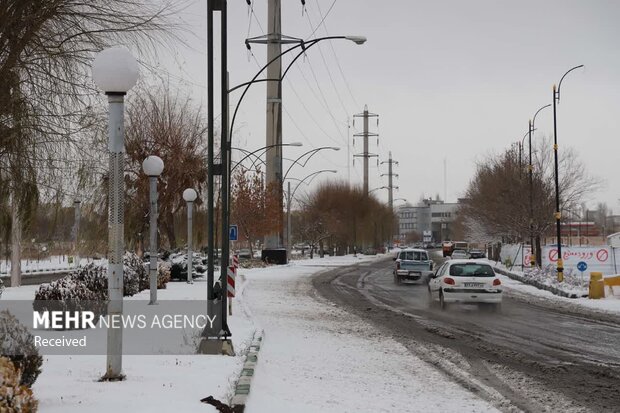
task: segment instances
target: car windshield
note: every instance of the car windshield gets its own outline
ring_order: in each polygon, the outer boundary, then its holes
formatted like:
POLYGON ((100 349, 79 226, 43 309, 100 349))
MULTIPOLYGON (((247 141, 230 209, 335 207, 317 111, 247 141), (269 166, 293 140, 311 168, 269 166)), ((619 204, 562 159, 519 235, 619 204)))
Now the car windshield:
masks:
POLYGON ((475 276, 484 277, 492 277, 495 275, 491 266, 487 264, 469 263, 465 263, 461 264, 455 264, 450 267, 449 274, 452 276, 458 276, 471 277, 475 276))
POLYGON ((402 251, 400 254, 400 259, 403 260, 407 260, 424 261, 428 260, 427 254, 426 252, 418 251, 402 251))

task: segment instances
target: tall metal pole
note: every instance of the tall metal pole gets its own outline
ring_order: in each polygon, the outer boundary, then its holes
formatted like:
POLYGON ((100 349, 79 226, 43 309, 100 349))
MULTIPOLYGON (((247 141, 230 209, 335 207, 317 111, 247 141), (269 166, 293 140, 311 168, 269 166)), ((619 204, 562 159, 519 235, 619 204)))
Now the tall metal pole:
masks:
POLYGON ((350 120, 348 116, 347 118, 347 182, 350 187, 351 183, 351 166, 350 147, 350 127, 351 129, 350 120))
POLYGON ((229 115, 227 53, 227 0, 220 0, 221 34, 221 116, 221 160, 222 164, 221 187, 222 215, 221 213, 221 244, 222 252, 220 262, 220 284, 221 288, 220 292, 221 306, 219 312, 222 322, 222 329, 219 336, 227 337, 231 335, 230 331, 227 324, 227 302, 228 298, 227 291, 227 271, 229 263, 229 252, 230 248, 229 233, 229 192, 231 139, 229 133, 229 115))
POLYGON ((287 234, 286 238, 287 254, 287 259, 290 260, 291 254, 291 200, 292 202, 291 193, 291 186, 290 181, 287 184, 287 234))
POLYGON ((149 261, 150 261, 149 268, 150 300, 149 304, 153 305, 157 304, 157 261, 158 257, 157 238, 157 221, 158 215, 157 202, 158 198, 157 189, 157 176, 149 176, 150 190, 150 215, 149 234, 150 232, 149 243, 150 252, 149 261))
POLYGON ((188 240, 188 252, 187 275, 187 283, 192 284, 193 282, 193 237, 192 233, 193 219, 193 201, 187 201, 187 222, 188 230, 187 234, 188 240))
POLYGON ((75 263, 76 269, 80 264, 80 258, 79 237, 79 233, 81 214, 81 201, 77 199, 74 202, 74 247, 75 263))
POLYGON ((553 114, 554 136, 554 147, 553 145, 554 154, 555 202, 556 209, 555 213, 556 225, 557 249, 558 254, 557 263, 557 277, 558 281, 562 282, 564 278, 563 273, 563 262, 561 248, 561 215, 560 208, 559 185, 559 169, 558 156, 557 133, 556 104, 556 86, 553 84, 553 114))
MULTIPOLYGON (((108 131, 109 141, 108 145, 109 153, 109 187, 108 252, 108 316, 112 319, 120 319, 123 311, 123 263, 124 241, 124 126, 123 118, 124 108, 124 93, 114 93, 108 92, 109 118, 108 131)), ((122 325, 117 328, 107 328, 107 356, 105 377, 110 380, 122 379, 122 325)))
MULTIPOLYGON (((270 147, 266 154, 266 185, 270 190, 278 192, 275 195, 279 201, 280 207, 278 211, 271 211, 278 215, 278 234, 268 234, 265 238, 265 249, 280 248, 282 240, 282 210, 281 206, 282 198, 282 95, 282 82, 278 81, 267 82, 266 109, 266 146, 270 147)), ((267 51, 267 62, 272 62, 267 68, 267 79, 281 79, 282 67, 281 59, 277 58, 281 53, 281 0, 268 0, 268 15, 267 36, 268 40, 267 51)))
POLYGON ((214 103, 213 44, 213 22, 214 0, 207 0, 207 7, 207 91, 208 143, 207 153, 208 166, 208 177, 207 184, 208 188, 207 205, 208 232, 207 239, 208 244, 207 249, 207 282, 208 314, 214 316, 214 302, 215 298, 214 287, 214 244, 215 240, 214 233, 215 229, 214 220, 214 103))
POLYGON ((568 73, 583 66, 584 65, 578 65, 568 70, 561 78, 556 91, 556 86, 553 84, 553 113, 554 135, 554 152, 555 174, 555 187, 556 209, 555 213, 556 223, 557 248, 558 252, 557 267, 557 275, 558 281, 562 282, 564 278, 563 273, 563 262, 561 250, 561 214, 560 205, 559 182, 559 166, 558 155, 557 130, 556 103, 559 103, 561 85, 563 80, 568 73))
POLYGON ((363 162, 363 193, 367 196, 369 188, 369 180, 368 182, 369 174, 369 151, 368 122, 369 117, 367 104, 365 105, 363 115, 363 149, 364 153, 363 162))
POLYGON ((528 123, 528 133, 529 159, 528 166, 529 188, 529 221, 530 243, 530 264, 532 268, 535 266, 536 260, 535 255, 533 223, 533 176, 532 153, 532 144, 531 140, 532 130, 532 124, 531 119, 528 123))

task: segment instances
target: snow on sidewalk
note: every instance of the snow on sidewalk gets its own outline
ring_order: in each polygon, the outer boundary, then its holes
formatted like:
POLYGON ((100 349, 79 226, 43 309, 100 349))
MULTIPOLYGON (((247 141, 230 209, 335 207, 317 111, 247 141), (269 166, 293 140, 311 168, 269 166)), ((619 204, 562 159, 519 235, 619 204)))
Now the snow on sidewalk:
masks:
MULTIPOLYGON (((201 399, 211 395, 224 402, 232 395, 234 383, 242 368, 244 358, 240 355, 234 357, 207 355, 184 354, 180 355, 124 355, 123 360, 123 371, 127 377, 126 381, 113 383, 97 381, 105 373, 106 355, 54 356, 43 356, 42 372, 33 386, 34 395, 39 401, 39 411, 43 413, 100 412, 128 413, 145 411, 152 412, 217 412, 214 407, 200 402, 201 399)), ((182 282, 169 282, 166 290, 158 290, 158 301, 169 300, 204 300, 206 309, 206 281, 197 279, 193 285, 182 282)), ((250 344, 255 328, 253 324, 240 309, 237 304, 233 304, 234 315, 228 318, 235 350, 239 352, 250 344)), ((23 286, 14 288, 7 288, 1 300, 32 300, 38 286, 23 286)), ((146 290, 125 300, 143 300, 148 301, 150 291, 146 290)))
POLYGON ((539 289, 533 286, 519 282, 503 275, 498 274, 505 289, 514 295, 523 297, 530 296, 537 299, 560 303, 569 306, 574 310, 587 309, 602 312, 616 314, 620 315, 620 288, 614 286, 614 291, 615 295, 610 294, 609 287, 605 286, 605 291, 606 297, 602 299, 576 298, 567 298, 558 296, 548 291, 539 289))
POLYGON ((315 296, 310 277, 328 266, 348 265, 358 259, 348 256, 300 261, 284 267, 274 267, 246 272, 247 281, 245 299, 255 321, 265 332, 247 407, 247 412, 297 412, 427 412, 431 411, 452 412, 479 412, 496 411, 491 405, 447 379, 432 367, 412 355, 401 344, 379 333, 368 323, 315 296))

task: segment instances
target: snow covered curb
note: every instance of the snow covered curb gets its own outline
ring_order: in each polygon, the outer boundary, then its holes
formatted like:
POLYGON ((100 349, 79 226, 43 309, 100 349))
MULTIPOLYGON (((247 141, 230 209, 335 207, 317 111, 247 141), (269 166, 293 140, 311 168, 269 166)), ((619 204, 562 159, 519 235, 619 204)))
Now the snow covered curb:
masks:
POLYGON ((530 279, 521 274, 509 271, 501 267, 496 264, 494 267, 495 271, 512 279, 520 282, 526 284, 531 285, 539 289, 545 290, 550 292, 556 295, 567 298, 578 298, 583 297, 576 293, 570 293, 559 289, 553 286, 545 284, 534 279, 530 279))
POLYGON ((253 378, 263 337, 263 331, 257 331, 251 344, 238 380, 235 386, 234 393, 229 404, 232 407, 234 411, 240 413, 244 411, 246 402, 250 392, 252 378, 253 378))

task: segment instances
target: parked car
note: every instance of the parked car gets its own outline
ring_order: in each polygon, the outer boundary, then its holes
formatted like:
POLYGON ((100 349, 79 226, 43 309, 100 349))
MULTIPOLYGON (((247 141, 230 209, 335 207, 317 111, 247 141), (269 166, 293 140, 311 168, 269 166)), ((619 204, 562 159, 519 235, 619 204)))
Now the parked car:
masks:
POLYGON ((469 258, 469 253, 468 255, 467 251, 459 249, 455 249, 452 253, 451 255, 451 259, 465 259, 469 258))
POLYGON ((448 303, 477 303, 481 305, 491 305, 496 311, 500 308, 502 300, 502 290, 501 281, 496 275, 492 267, 487 262, 463 260, 448 260, 441 266, 437 270, 430 278, 428 288, 431 303, 438 299, 442 310, 446 310, 448 303))
POLYGON ((434 262, 429 258, 427 250, 421 249, 405 249, 398 252, 398 254, 393 258, 395 262, 393 271, 394 277, 394 281, 398 284, 405 280, 412 280, 416 281, 428 279, 432 273, 434 262))
POLYGON ((482 259, 486 258, 486 254, 482 251, 476 250, 470 250, 469 253, 469 258, 474 259, 482 259))
POLYGON ((252 258, 252 254, 250 249, 241 249, 237 251, 237 254, 239 258, 247 259, 251 259, 252 258))

